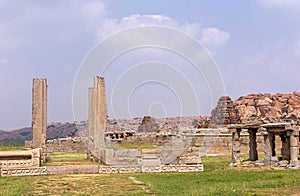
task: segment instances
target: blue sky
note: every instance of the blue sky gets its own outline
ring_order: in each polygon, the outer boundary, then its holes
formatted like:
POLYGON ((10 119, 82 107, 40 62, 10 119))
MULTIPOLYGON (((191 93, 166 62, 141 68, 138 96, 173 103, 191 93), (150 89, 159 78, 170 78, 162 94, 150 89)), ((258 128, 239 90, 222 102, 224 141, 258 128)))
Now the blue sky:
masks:
MULTIPOLYGON (((300 2, 296 0, 251 0, 239 1, 235 0, 221 1, 214 0, 208 1, 201 0, 177 1, 140 0, 68 1, 18 1, 0 0, 0 88, 1 92, 0 129, 11 129, 31 125, 31 85, 33 77, 44 77, 48 79, 49 90, 48 113, 48 121, 73 121, 72 97, 73 85, 76 75, 81 63, 91 49, 104 38, 116 32, 133 27, 144 25, 157 25, 171 27, 187 33, 196 39, 208 49, 219 68, 226 88, 226 93, 234 99, 250 93, 271 93, 300 91, 300 2)), ((172 99, 172 92, 164 87, 148 84, 132 93, 130 107, 132 117, 146 115, 152 110, 153 114, 172 116, 180 115, 177 106, 173 105, 177 103, 176 99, 172 99)), ((189 66, 178 58, 159 50, 145 49, 125 55, 122 60, 117 61, 103 74, 106 78, 109 102, 111 98, 113 77, 119 73, 121 64, 129 65, 136 62, 131 59, 148 60, 163 60, 180 68, 179 64, 189 66)), ((205 82, 201 77, 191 74, 189 78, 191 85, 197 89, 200 110, 199 115, 208 114, 215 103, 211 102, 205 82)), ((110 106, 108 114, 113 115, 110 106)), ((186 69, 186 73, 193 72, 186 69)), ((189 115, 195 115, 194 111, 189 115)))

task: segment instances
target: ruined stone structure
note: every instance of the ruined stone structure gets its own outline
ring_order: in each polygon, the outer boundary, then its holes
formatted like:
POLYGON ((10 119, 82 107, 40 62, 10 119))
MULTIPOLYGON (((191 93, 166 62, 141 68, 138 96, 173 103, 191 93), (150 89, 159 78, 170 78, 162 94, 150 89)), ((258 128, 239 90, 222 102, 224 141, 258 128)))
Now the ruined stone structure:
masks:
POLYGON ((88 123, 89 140, 88 144, 89 148, 89 152, 88 154, 89 158, 97 160, 101 160, 101 156, 102 151, 105 147, 105 136, 104 138, 106 127, 107 108, 106 97, 105 82, 103 77, 95 76, 94 79, 94 86, 91 88, 89 88, 89 125, 88 123))
POLYGON ((48 154, 54 152, 71 152, 82 153, 86 153, 87 151, 86 145, 85 138, 79 137, 75 137, 73 138, 60 138, 52 140, 47 140, 46 144, 47 152, 48 154))
MULTIPOLYGON (((124 170, 126 171, 129 167, 129 171, 150 172, 177 171, 196 171, 203 170, 203 165, 202 167, 199 151, 191 148, 191 138, 180 135, 173 135, 169 141, 165 144, 164 148, 160 149, 143 150, 131 149, 124 150, 122 149, 108 148, 111 140, 117 141, 126 138, 127 134, 125 130, 122 135, 122 131, 118 130, 112 133, 105 133, 106 127, 107 107, 106 102, 105 85, 104 78, 96 76, 94 79, 94 86, 89 89, 89 116, 88 139, 89 137, 88 146, 88 157, 93 160, 99 160, 107 165, 107 169, 110 170, 113 168, 128 168, 124 170), (105 135, 110 136, 110 139, 105 139, 105 135)), ((138 130, 142 132, 158 132, 158 126, 151 117, 145 117, 142 122, 138 130)))
POLYGON ((241 133, 242 129, 249 131, 249 161, 254 165, 260 165, 278 167, 282 167, 299 168, 299 162, 298 158, 299 154, 299 132, 300 128, 298 126, 294 126, 289 123, 271 123, 267 124, 253 123, 254 124, 239 125, 235 125, 231 127, 232 133, 232 163, 236 165, 242 165, 242 160, 240 156, 241 150, 241 133), (263 136, 264 140, 264 158, 263 162, 259 162, 258 158, 257 141, 257 135, 263 136), (281 143, 281 147, 280 151, 281 156, 276 156, 277 151, 278 147, 278 142, 276 142, 276 137, 280 137, 281 143))
POLYGON ((141 125, 138 128, 138 132, 142 132, 146 133, 153 132, 158 132, 159 126, 155 121, 155 119, 149 116, 145 116, 142 121, 141 125))
POLYGON ((33 79, 32 94, 32 147, 35 148, 41 148, 42 150, 42 156, 41 154, 42 161, 46 161, 46 141, 47 119, 47 81, 46 79, 36 78, 37 79, 33 79))
POLYGON ((3 170, 7 170, 17 168, 27 168, 38 167, 40 166, 41 148, 37 148, 35 149, 23 151, 1 151, 0 154, 0 169, 3 170))
POLYGON ((211 124, 220 125, 235 124, 239 122, 239 117, 238 110, 236 110, 230 97, 226 96, 222 96, 219 100, 215 109, 212 110, 211 115, 211 124))

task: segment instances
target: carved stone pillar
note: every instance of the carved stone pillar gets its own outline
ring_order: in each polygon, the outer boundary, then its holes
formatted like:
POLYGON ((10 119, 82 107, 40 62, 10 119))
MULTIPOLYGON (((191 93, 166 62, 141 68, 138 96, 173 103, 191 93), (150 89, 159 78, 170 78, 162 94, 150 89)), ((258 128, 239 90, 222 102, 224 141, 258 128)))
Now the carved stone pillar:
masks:
POLYGON ((257 129, 250 129, 248 130, 249 136, 249 157, 250 161, 254 161, 258 160, 257 145, 256 137, 257 129))
POLYGON ((264 133, 264 165, 267 166, 271 166, 271 162, 272 152, 270 140, 272 139, 273 135, 274 134, 270 133, 268 131, 264 133))
POLYGON ((232 163, 236 163, 240 164, 241 163, 240 156, 241 143, 240 139, 240 135, 241 129, 235 129, 232 133, 232 163))
POLYGON ((293 131, 290 136, 290 167, 298 167, 298 163, 299 147, 299 131, 293 131))
POLYGON ((286 133, 280 136, 281 137, 282 145, 281 152, 283 160, 290 160, 290 138, 286 133))

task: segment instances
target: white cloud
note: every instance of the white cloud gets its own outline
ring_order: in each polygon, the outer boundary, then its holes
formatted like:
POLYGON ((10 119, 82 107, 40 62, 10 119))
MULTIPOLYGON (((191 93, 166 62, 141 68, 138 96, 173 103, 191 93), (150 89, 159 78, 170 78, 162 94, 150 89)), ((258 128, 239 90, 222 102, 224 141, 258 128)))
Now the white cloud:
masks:
POLYGON ((215 27, 203 28, 202 27, 201 23, 182 23, 170 17, 162 15, 146 15, 135 14, 125 17, 120 20, 113 19, 107 18, 99 29, 97 33, 98 39, 102 39, 112 33, 129 28, 147 25, 157 25, 171 27, 187 33, 199 41, 205 46, 209 49, 214 50, 219 47, 223 46, 230 38, 230 33, 221 30, 215 27))
POLYGON ((214 27, 210 27, 202 30, 201 37, 201 42, 205 45, 209 46, 212 45, 217 46, 221 46, 225 44, 230 38, 230 34, 228 32, 222 31, 219 29, 214 27))
MULTIPOLYGON (((149 15, 135 14, 122 18, 115 18, 110 16, 104 2, 91 0, 87 1, 34 1, 29 3, 21 0, 17 5, 14 1, 2 0, 0 3, 1 12, 0 13, 0 66, 0 88, 6 96, 0 96, 0 103, 14 102, 19 102, 18 97, 28 97, 27 102, 23 103, 24 107, 30 105, 30 95, 24 95, 23 90, 30 93, 31 85, 31 79, 34 77, 47 77, 49 80, 52 91, 49 98, 49 108, 56 108, 50 111, 48 116, 65 116, 58 120, 70 120, 72 111, 71 104, 65 106, 60 97, 67 97, 71 98, 71 94, 67 91, 59 92, 60 84, 64 84, 72 89, 75 72, 82 59, 94 43, 115 32, 133 27, 145 25, 158 25, 171 27, 186 32, 198 40, 204 40, 207 46, 219 47, 229 39, 228 33, 214 27, 215 31, 209 38, 203 38, 203 32, 207 31, 199 22, 189 23, 185 23, 164 15, 157 14, 149 15), (57 108, 50 104, 63 105, 64 108, 57 108), (18 82, 11 82, 17 75, 18 82), (10 84, 10 89, 5 85, 10 84), (23 89, 22 92, 17 89, 23 89)), ((14 114, 7 115, 7 112, 11 111, 9 104, 5 104, 6 106, 0 112, 0 116, 6 124, 3 124, 4 127, 15 127, 28 122, 26 116, 20 117, 19 124, 9 121, 13 119, 14 114)), ((23 110, 30 114, 30 106, 23 110)), ((50 117, 50 121, 55 120, 50 117)))

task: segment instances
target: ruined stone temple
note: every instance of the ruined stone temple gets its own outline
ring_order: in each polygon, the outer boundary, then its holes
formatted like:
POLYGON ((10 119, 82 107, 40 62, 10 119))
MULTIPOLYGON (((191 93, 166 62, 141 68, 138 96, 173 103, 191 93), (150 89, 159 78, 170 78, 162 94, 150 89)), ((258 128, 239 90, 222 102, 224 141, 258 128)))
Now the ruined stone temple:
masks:
POLYGON ((104 77, 94 76, 93 81, 93 86, 87 89, 88 99, 88 118, 87 137, 77 138, 62 138, 47 141, 47 80, 39 78, 33 79, 32 90, 32 141, 27 141, 25 146, 35 148, 27 151, 0 152, 0 176, 17 175, 37 175, 83 173, 121 173, 144 172, 196 172, 203 171, 201 156, 216 154, 225 155, 232 154, 232 166, 261 166, 300 169, 299 153, 300 141, 300 93, 296 92, 289 94, 253 94, 241 97, 233 101, 229 96, 222 96, 208 117, 178 117, 159 119, 148 116, 141 118, 116 120, 107 117, 107 105, 105 83, 104 77), (53 166, 40 167, 50 152, 87 152, 88 159, 95 161, 101 161, 105 165, 53 166), (147 144, 156 148, 144 149, 123 149, 119 144, 134 145, 147 144))
MULTIPOLYGON (((293 108, 286 103, 295 103, 295 101, 291 101, 288 96, 284 95, 273 96, 269 94, 262 95, 250 95, 245 98, 243 97, 233 103, 229 97, 221 97, 216 107, 212 112, 211 123, 221 125, 228 128, 228 129, 232 134, 232 161, 233 165, 264 166, 280 167, 299 168, 300 166, 298 158, 299 154, 299 133, 300 129, 299 124, 295 115, 297 111, 293 110, 293 108), (250 158, 245 161, 241 158, 241 154, 248 154, 250 158), (258 160, 258 154, 262 152, 264 156, 263 160, 258 160), (243 148, 241 147, 248 143, 248 152, 243 148), (263 148, 258 149, 258 141, 263 148), (282 109, 276 108, 281 105, 282 109), (285 108, 292 108, 290 109, 284 109, 285 108), (279 102, 285 102, 282 104, 279 102), (294 114, 288 114, 289 112, 294 114)), ((299 99, 297 93, 293 93, 291 97, 294 100, 299 99)))
MULTIPOLYGON (((164 148, 154 149, 145 149, 141 150, 135 149, 126 149, 110 148, 110 139, 117 141, 122 141, 129 133, 123 133, 122 135, 120 130, 114 133, 106 133, 107 108, 105 88, 105 82, 103 77, 95 76, 93 86, 88 89, 89 110, 88 115, 89 116, 88 123, 88 158, 92 160, 98 160, 106 164, 108 168, 103 168, 103 171, 114 169, 119 171, 134 172, 171 172, 169 171, 178 172, 189 172, 202 171, 203 167, 201 163, 200 155, 198 150, 193 150, 191 145, 192 139, 179 136, 171 136, 170 140, 164 142, 164 148), (111 136, 113 138, 105 137, 107 136, 111 136)), ((158 133, 158 125, 152 117, 145 117, 138 129, 137 132, 147 133, 158 133)))

